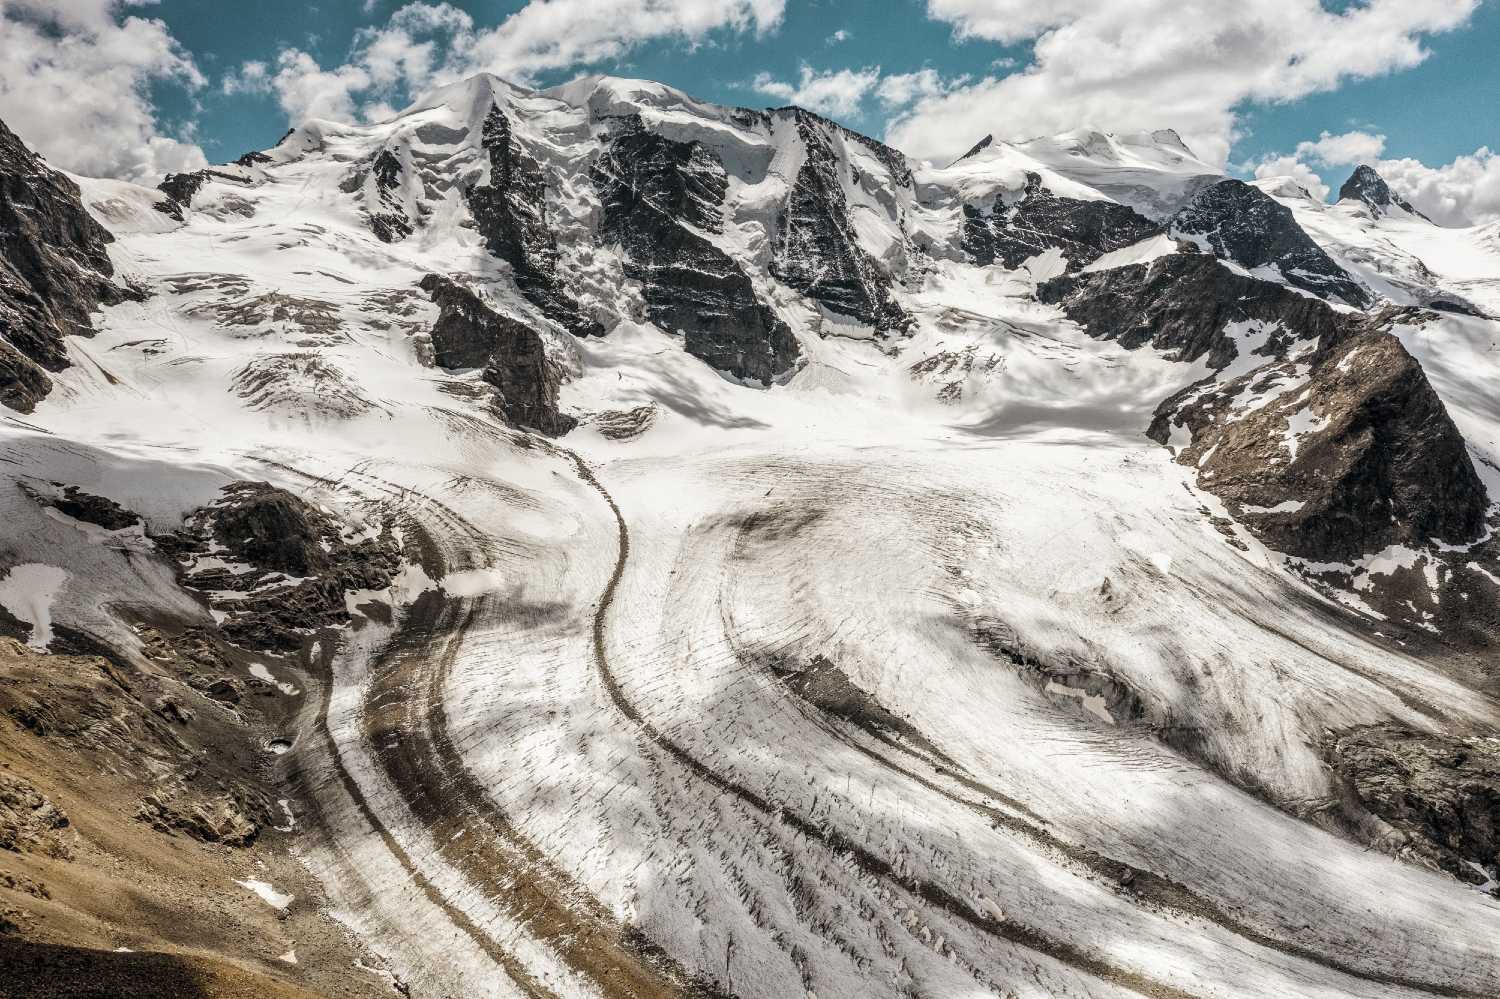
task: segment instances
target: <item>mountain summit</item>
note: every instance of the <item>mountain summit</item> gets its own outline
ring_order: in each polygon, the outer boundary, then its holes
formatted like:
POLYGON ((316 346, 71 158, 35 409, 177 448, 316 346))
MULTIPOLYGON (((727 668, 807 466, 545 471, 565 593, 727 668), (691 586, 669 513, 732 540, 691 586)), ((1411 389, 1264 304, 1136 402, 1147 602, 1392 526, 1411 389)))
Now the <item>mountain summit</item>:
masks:
POLYGON ((1425 215, 1416 210, 1411 204, 1394 193, 1376 170, 1368 165, 1360 165, 1338 190, 1338 201, 1349 200, 1363 202, 1377 218, 1386 215, 1395 209, 1406 215, 1426 219, 1425 215))

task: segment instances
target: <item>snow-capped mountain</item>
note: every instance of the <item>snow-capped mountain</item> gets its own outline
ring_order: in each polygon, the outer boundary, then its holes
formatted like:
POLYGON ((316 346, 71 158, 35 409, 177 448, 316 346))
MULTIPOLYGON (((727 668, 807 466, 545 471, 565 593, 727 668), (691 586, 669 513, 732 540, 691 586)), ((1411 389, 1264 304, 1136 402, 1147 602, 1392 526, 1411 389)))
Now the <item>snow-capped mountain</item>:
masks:
POLYGON ((273 147, 151 187, 65 176, 0 129, 0 507, 8 524, 0 572, 0 839, 17 872, 0 872, 0 928, 130 975, 185 968, 266 994, 641 996, 1491 996, 1498 988, 1500 711, 1493 695, 1500 584, 1500 404, 1494 397, 1500 258, 1493 231, 1436 227, 1363 167, 1329 206, 1288 182, 1224 178, 1169 131, 982 141, 952 165, 928 165, 802 109, 719 108, 655 83, 595 77, 536 92, 482 75, 438 91, 376 125, 303 121, 273 147))

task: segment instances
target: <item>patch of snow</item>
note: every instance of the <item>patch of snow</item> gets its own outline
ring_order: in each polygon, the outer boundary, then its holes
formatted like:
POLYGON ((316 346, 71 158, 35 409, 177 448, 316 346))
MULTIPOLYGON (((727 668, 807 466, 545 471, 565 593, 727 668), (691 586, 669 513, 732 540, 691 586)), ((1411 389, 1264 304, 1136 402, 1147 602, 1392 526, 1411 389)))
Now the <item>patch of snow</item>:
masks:
POLYGON ((301 692, 294 685, 281 681, 276 680, 267 667, 259 663, 254 663, 249 668, 249 673, 258 679, 275 686, 285 695, 294 696, 301 692))
POLYGON ((52 639, 51 615, 52 605, 68 578, 68 573, 61 568, 40 563, 26 563, 11 567, 0 580, 0 605, 13 616, 33 627, 26 643, 33 648, 46 650, 52 639))
POLYGON ((1087 273, 1106 270, 1134 264, 1147 263, 1177 252, 1177 242, 1165 234, 1159 234, 1134 244, 1105 254, 1090 264, 1082 268, 1082 272, 1087 273))
POLYGON ((1271 514, 1294 513, 1300 511, 1305 505, 1305 501, 1295 500, 1287 500, 1273 506, 1263 507, 1246 504, 1242 504, 1242 509, 1247 512, 1257 514, 1271 514))
POLYGON ((268 905, 280 911, 286 911, 296 896, 279 892, 267 882, 254 879, 236 880, 235 883, 252 892, 268 905))

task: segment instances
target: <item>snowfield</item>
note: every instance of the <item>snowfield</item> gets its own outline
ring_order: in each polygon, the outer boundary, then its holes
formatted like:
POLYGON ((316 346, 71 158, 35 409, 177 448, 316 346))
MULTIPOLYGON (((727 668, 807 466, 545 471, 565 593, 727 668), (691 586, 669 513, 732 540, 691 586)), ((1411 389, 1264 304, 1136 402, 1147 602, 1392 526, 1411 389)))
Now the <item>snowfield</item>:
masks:
MULTIPOLYGON (((390 590, 349 595, 355 623, 260 669, 302 706, 291 761, 299 856, 324 886, 328 907, 417 995, 1420 997, 1500 995, 1500 899, 1413 861, 1391 830, 1345 828, 1324 746, 1330 733, 1375 724, 1464 736, 1500 731, 1494 690, 1454 658, 1309 583, 1144 433, 1159 402, 1199 381, 1242 374, 1094 338, 1033 292, 1069 262, 1042 254, 1014 272, 962 261, 958 201, 1013 197, 1038 170, 1058 194, 1169 213, 1212 173, 1170 134, 1118 138, 1089 133, 990 147, 902 186, 877 154, 850 138, 841 152, 864 179, 845 188, 858 245, 895 276, 910 335, 882 337, 768 276, 776 218, 805 156, 791 124, 751 125, 654 84, 592 79, 539 95, 483 78, 443 91, 381 126, 304 123, 262 161, 209 178, 179 225, 152 208, 157 191, 82 179, 84 204, 113 232, 116 268, 152 294, 97 316, 98 336, 67 340, 72 364, 34 414, 0 421, 4 474, 19 485, 63 481, 118 502, 164 533, 236 479, 281 485, 351 526, 396 522, 406 566, 390 590), (730 176, 721 245, 798 337, 797 370, 764 388, 718 373, 645 318, 617 250, 585 242, 601 223, 588 171, 604 116, 625 112, 716 150, 730 176), (485 403, 478 372, 434 368, 429 333, 438 311, 415 285, 428 272, 466 274, 496 307, 535 325, 564 377, 559 403, 581 426, 555 441, 505 426, 485 403), (566 286, 612 329, 580 340, 550 324, 468 222, 461 187, 490 180, 474 124, 498 100, 544 170, 566 286), (409 170, 398 197, 416 232, 385 244, 365 224, 381 190, 344 182, 381 149, 398 149, 409 170)), ((9 531, 0 604, 46 639, 57 621, 133 652, 141 617, 211 625, 214 614, 138 543, 64 522, 13 488, 0 503, 9 531)), ((1500 258, 1465 232, 1282 197, 1311 235, 1371 289, 1400 305, 1448 293, 1500 315, 1500 258)), ((1491 496, 1500 496, 1496 320, 1447 314, 1398 330, 1460 427, 1491 496)), ((1159 236, 1102 257, 1090 271, 1153 263, 1176 246, 1159 236)), ((1232 330, 1246 362, 1275 330, 1232 330)), ((1318 426, 1311 411, 1292 417, 1288 455, 1318 426)), ((250 879, 241 885, 283 909, 291 898, 250 879)), ((1258 386, 1289 404, 1301 385, 1258 386)))

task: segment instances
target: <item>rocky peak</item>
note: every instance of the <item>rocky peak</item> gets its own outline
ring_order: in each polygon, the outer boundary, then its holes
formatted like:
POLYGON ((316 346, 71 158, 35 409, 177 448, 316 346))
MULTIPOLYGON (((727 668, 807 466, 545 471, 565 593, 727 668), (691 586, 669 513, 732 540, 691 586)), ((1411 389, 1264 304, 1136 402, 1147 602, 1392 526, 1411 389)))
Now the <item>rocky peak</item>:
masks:
POLYGON ((1391 208, 1397 208, 1417 217, 1426 218, 1409 203, 1394 193, 1386 182, 1374 168, 1361 164, 1339 189, 1338 199, 1363 202, 1377 218, 1390 214, 1391 208))
POLYGON ((995 142, 993 134, 987 134, 962 155, 955 160, 954 163, 961 162, 977 155, 991 146, 995 142))
POLYGON ((737 262, 702 234, 721 232, 728 177, 718 155, 700 143, 675 141, 645 129, 638 114, 612 119, 610 139, 591 172, 604 212, 601 237, 623 248, 627 276, 641 284, 650 320, 662 328, 684 334, 686 351, 722 371, 766 384, 790 370, 800 351, 791 329, 757 298, 751 279, 737 262))
POLYGON ((1421 549, 1434 539, 1455 544, 1473 541, 1482 533, 1488 499, 1466 451, 1464 441, 1417 361, 1378 323, 1360 318, 1304 354, 1269 362, 1232 381, 1169 400, 1158 414, 1189 430, 1192 441, 1178 453, 1178 460, 1197 469, 1200 484, 1225 500, 1271 547, 1319 563, 1341 563, 1400 544, 1421 549))
POLYGON ((52 170, 0 121, 0 404, 29 413, 52 386, 46 372, 59 372, 69 365, 62 338, 67 335, 93 336, 91 314, 99 305, 113 305, 138 294, 113 284, 113 269, 106 247, 114 238, 84 210, 77 185, 62 173, 52 170))
POLYGON ((419 284, 439 307, 439 317, 431 333, 437 363, 448 368, 483 367, 482 379, 499 391, 495 406, 508 423, 553 435, 565 433, 576 425, 575 420, 558 412, 557 399, 562 374, 548 358, 540 334, 522 322, 497 312, 475 293, 447 277, 429 273, 419 284))
POLYGON ((997 201, 991 211, 969 204, 963 206, 962 247, 971 262, 985 266, 999 261, 1006 269, 1016 269, 1029 258, 1055 248, 1061 250, 1071 271, 1082 268, 1105 254, 1158 234, 1161 228, 1128 206, 1101 200, 1091 201, 1057 196, 1047 189, 1040 175, 1028 172, 1025 189, 1019 200, 1009 206, 997 201))
POLYGON ((1183 254, 1143 264, 1055 279, 1038 288, 1041 300, 1058 304, 1093 337, 1116 340, 1131 350, 1148 343, 1179 361, 1204 360, 1214 373, 1161 403, 1147 435, 1176 449, 1177 461, 1195 469, 1199 486, 1225 500, 1262 540, 1280 551, 1317 562, 1344 562, 1400 542, 1424 547, 1433 538, 1453 543, 1471 541, 1482 531, 1488 500, 1460 434, 1419 364, 1387 329, 1391 317, 1343 313, 1279 284, 1235 273, 1206 254, 1183 254))
POLYGON ((1372 295, 1315 243, 1297 223, 1291 211, 1254 186, 1235 179, 1226 179, 1202 190, 1168 222, 1172 236, 1191 241, 1207 251, 1250 270, 1269 267, 1288 284, 1325 297, 1335 297, 1363 309, 1372 302, 1372 295))

